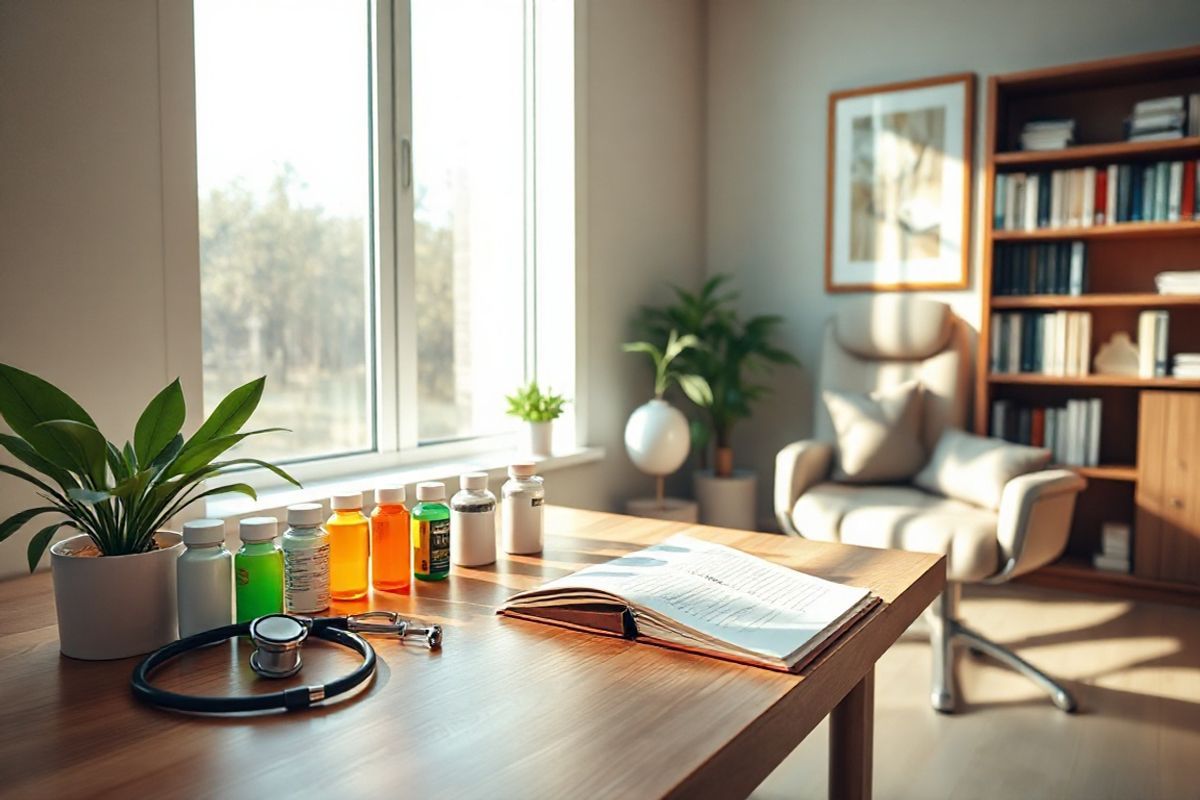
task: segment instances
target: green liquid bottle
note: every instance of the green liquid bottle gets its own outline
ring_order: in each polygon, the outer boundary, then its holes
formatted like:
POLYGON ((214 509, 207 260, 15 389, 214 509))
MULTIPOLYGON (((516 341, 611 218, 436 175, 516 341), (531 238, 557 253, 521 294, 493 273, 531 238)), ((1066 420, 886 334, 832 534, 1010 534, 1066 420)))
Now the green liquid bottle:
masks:
POLYGON ((418 503, 411 510, 411 521, 414 577, 423 581, 438 581, 448 578, 450 567, 450 510, 445 504, 445 485, 440 482, 418 483, 416 488, 418 503))
POLYGON ((250 621, 258 617, 283 612, 284 567, 282 551, 276 543, 277 521, 270 517, 254 517, 241 520, 239 532, 243 544, 234 558, 236 593, 236 617, 238 622, 250 621))

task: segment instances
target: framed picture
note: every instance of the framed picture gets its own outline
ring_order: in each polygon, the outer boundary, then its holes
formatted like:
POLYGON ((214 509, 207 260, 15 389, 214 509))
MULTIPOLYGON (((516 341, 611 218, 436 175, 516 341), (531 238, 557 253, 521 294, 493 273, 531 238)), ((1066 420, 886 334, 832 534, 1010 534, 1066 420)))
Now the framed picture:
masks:
POLYGON ((966 73, 832 93, 829 102, 826 209, 826 288, 828 292, 967 288, 973 144, 975 74, 966 73))

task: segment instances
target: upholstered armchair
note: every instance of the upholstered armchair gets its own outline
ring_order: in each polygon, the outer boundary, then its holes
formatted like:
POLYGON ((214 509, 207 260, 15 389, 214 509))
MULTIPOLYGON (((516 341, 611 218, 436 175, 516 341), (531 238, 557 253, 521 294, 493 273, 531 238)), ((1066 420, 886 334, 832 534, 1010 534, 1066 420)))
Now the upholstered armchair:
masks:
POLYGON ((1074 711, 1075 701, 1065 688, 1006 648, 992 642, 965 626, 957 616, 962 583, 1001 583, 1055 560, 1065 548, 1076 496, 1086 483, 1073 471, 1043 468, 1050 454, 964 433, 970 392, 969 330, 944 304, 910 296, 885 295, 847 302, 826 326, 818 378, 813 440, 790 443, 777 456, 774 495, 775 512, 783 532, 812 539, 943 554, 947 557, 948 587, 927 613, 934 652, 931 701, 935 709, 950 713, 957 702, 952 661, 957 640, 1023 673, 1048 691, 1057 707, 1074 711), (850 482, 845 479, 846 453, 838 451, 840 433, 829 409, 856 397, 867 404, 881 392, 903 392, 908 385, 920 388, 909 423, 919 426, 909 442, 894 437, 876 449, 886 457, 924 464, 919 474, 908 480, 850 482))

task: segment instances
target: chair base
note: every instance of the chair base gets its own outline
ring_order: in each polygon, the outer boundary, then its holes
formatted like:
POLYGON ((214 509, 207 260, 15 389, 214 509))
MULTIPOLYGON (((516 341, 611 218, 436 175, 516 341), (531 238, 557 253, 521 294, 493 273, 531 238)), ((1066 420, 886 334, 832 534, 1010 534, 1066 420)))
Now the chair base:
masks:
POLYGON ((957 613, 961 586, 952 582, 937 599, 926 614, 930 625, 933 657, 931 704, 935 710, 944 713, 954 713, 957 697, 953 670, 954 640, 963 641, 971 651, 987 655, 1024 675, 1048 693, 1056 706, 1067 713, 1077 710, 1076 700, 1066 688, 1010 650, 980 635, 960 622, 957 613))

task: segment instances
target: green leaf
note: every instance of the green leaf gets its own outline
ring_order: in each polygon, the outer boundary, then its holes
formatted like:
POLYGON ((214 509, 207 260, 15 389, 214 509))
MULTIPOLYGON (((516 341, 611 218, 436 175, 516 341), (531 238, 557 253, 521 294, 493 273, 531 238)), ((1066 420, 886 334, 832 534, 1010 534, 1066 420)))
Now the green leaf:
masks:
POLYGON ((75 471, 90 477, 96 486, 102 486, 105 482, 106 461, 108 453, 108 443, 103 436, 94 426, 72 420, 59 419, 40 423, 35 427, 39 430, 45 429, 55 431, 61 434, 60 441, 64 442, 67 454, 76 467, 75 471))
POLYGON ((72 524, 67 521, 62 521, 43 528, 32 537, 27 547, 27 555, 30 572, 34 571, 49 544, 52 537, 61 527, 72 524))
POLYGON ((148 466, 148 469, 156 472, 161 470, 168 465, 179 455, 183 448, 184 444, 184 439, 182 434, 177 434, 171 441, 155 458, 148 466))
POLYGON ((73 488, 68 491, 68 496, 74 501, 91 505, 109 500, 114 495, 107 491, 101 491, 79 488, 73 488))
POLYGON ((710 386, 704 378, 698 375, 689 374, 677 376, 678 382, 685 395, 694 403, 702 408, 710 406, 713 400, 713 394, 710 386))
POLYGON ((0 542, 4 541, 28 522, 35 517, 41 514, 57 512, 61 513, 61 509, 51 506, 46 507, 38 507, 22 511, 17 513, 0 523, 0 542))
POLYGON ((268 428, 248 432, 221 436, 196 447, 186 446, 166 472, 168 476, 176 474, 184 474, 206 465, 223 452, 244 439, 253 436, 273 432, 286 431, 286 428, 268 428))
POLYGON ((35 476, 23 471, 0 463, 0 473, 5 473, 24 480, 36 486, 43 491, 51 495, 60 495, 55 489, 35 476))
POLYGON ((186 416, 186 406, 180 382, 177 378, 150 401, 136 423, 133 444, 137 464, 148 464, 163 450, 180 431, 186 416))
POLYGON ((65 490, 70 487, 79 485, 74 477, 64 469, 52 463, 39 454, 26 442, 18 437, 0 433, 0 443, 12 455, 23 463, 55 481, 65 490))
POLYGON ((123 480, 131 475, 131 468, 127 464, 123 455, 116 445, 110 442, 106 442, 106 460, 115 480, 123 480))
POLYGON ((221 471, 228 467, 245 464, 252 464, 266 469, 298 488, 303 488, 301 483, 281 468, 265 461, 251 458, 240 458, 222 462, 215 462, 209 465, 209 468, 215 468, 211 474, 220 474, 221 471))
POLYGON ((233 390, 221 401, 213 412, 184 446, 184 453, 201 446, 215 439, 237 433, 254 412, 261 398, 266 380, 265 375, 233 390))
POLYGON ((69 420, 95 427, 93 420, 75 401, 59 389, 43 379, 5 364, 0 364, 0 414, 16 434, 47 460, 67 470, 71 464, 73 444, 68 436, 58 429, 42 427, 43 423, 54 420, 69 420))
POLYGON ((623 352, 641 352, 649 354, 656 363, 663 358, 662 352, 654 345, 648 342, 630 342, 622 345, 623 352))

